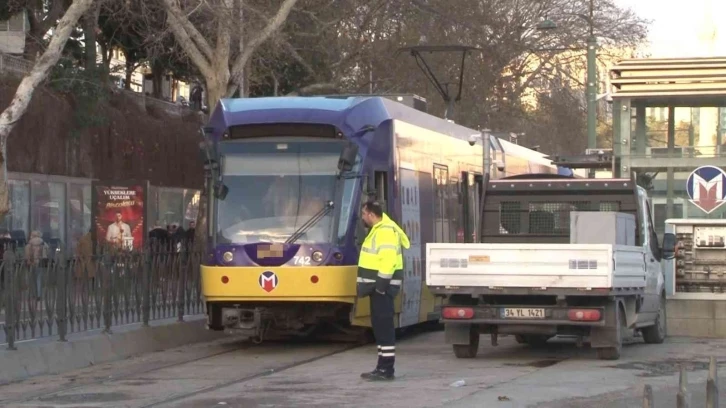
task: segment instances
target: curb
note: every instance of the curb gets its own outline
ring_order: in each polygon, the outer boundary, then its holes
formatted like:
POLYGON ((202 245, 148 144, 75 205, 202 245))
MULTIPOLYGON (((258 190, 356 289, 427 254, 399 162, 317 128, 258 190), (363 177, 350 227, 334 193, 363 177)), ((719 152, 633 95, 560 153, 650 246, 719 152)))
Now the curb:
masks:
POLYGON ((127 358, 135 355, 174 348, 189 344, 216 340, 226 336, 224 332, 206 330, 206 317, 193 320, 139 328, 123 332, 108 334, 103 333, 96 335, 74 339, 70 339, 66 342, 53 341, 36 345, 26 345, 15 350, 0 350, 0 385, 44 374, 55 374, 127 358))

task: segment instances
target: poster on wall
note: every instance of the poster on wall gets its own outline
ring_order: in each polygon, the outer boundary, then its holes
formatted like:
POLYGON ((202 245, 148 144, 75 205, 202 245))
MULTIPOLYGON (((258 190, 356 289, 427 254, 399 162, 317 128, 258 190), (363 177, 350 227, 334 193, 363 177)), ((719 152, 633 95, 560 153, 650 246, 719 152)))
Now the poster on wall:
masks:
POLYGON ((726 172, 720 168, 712 166, 702 166, 693 171, 687 180, 686 190, 689 197, 690 202, 707 214, 709 214, 723 205, 726 201, 726 188, 724 188, 726 181, 726 172))
POLYGON ((142 182, 117 182, 97 181, 92 184, 93 216, 93 234, 94 248, 110 247, 127 251, 143 249, 146 226, 145 220, 148 183, 142 182))

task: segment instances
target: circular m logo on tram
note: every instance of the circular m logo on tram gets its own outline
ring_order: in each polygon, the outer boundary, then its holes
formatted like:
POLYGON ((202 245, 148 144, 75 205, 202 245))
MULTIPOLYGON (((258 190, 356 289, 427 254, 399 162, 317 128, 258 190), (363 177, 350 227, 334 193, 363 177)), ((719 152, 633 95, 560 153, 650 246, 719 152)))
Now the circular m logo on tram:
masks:
POLYGON ((270 292, 275 289, 278 283, 278 278, 274 272, 270 271, 265 271, 259 276, 258 282, 261 288, 267 292, 270 292))

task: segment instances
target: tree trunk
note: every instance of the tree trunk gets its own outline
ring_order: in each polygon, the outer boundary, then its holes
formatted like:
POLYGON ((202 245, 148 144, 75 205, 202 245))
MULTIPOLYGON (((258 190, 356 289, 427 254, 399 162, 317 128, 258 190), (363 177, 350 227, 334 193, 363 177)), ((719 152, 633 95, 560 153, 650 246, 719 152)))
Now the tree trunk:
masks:
POLYGON ((84 53, 85 57, 85 65, 86 69, 95 69, 97 65, 97 49, 96 45, 97 37, 96 29, 97 27, 98 15, 100 12, 100 8, 98 4, 89 10, 83 17, 83 30, 85 41, 84 53))
POLYGON ((72 31, 79 19, 89 8, 94 0, 76 0, 72 4, 53 31, 53 36, 47 49, 36 62, 30 73, 20 83, 12 100, 9 105, 0 115, 0 215, 5 215, 9 209, 7 175, 7 145, 8 137, 16 124, 22 117, 28 107, 35 90, 47 76, 54 65, 58 62, 62 51, 72 31))
POLYGON ((222 78, 205 78, 207 95, 207 106, 210 112, 211 113, 215 108, 220 99, 224 98, 227 94, 228 78, 224 78, 224 75, 221 74, 222 78))
POLYGON ((105 72, 110 72, 110 60, 109 49, 107 45, 103 43, 99 43, 100 49, 101 47, 102 61, 103 67, 105 72))
POLYGON ((131 85, 133 72, 135 67, 136 67, 136 62, 134 61, 128 60, 126 61, 125 74, 125 80, 124 89, 129 90, 131 90, 131 85))

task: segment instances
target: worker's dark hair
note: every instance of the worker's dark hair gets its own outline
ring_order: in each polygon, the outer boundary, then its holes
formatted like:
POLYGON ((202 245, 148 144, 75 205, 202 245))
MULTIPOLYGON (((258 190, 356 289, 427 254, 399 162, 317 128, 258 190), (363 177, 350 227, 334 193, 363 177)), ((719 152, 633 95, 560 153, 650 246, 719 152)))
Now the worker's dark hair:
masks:
POLYGON ((382 217, 383 213, 383 208, 381 204, 377 201, 368 201, 363 204, 361 208, 365 209, 367 211, 372 213, 378 217, 382 217))

